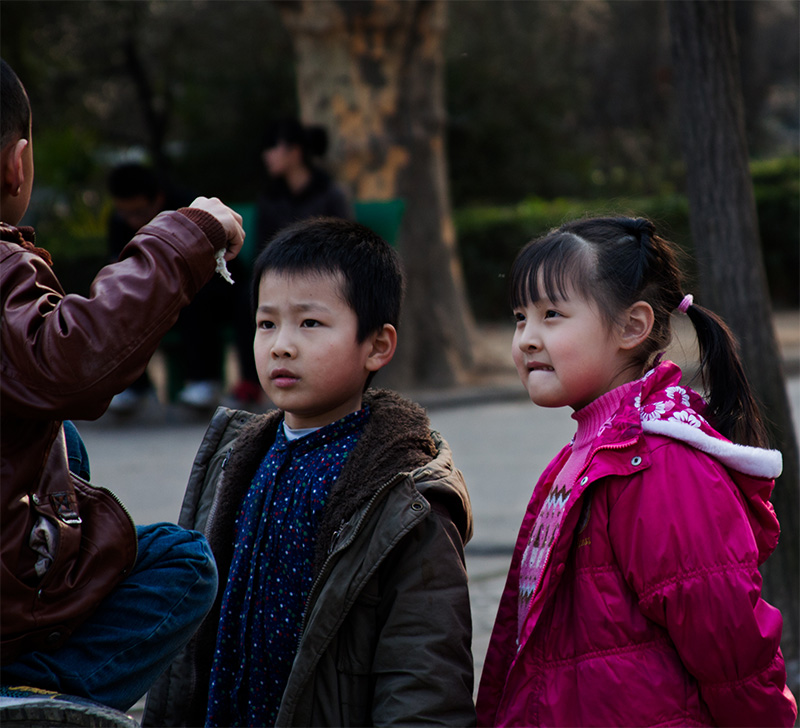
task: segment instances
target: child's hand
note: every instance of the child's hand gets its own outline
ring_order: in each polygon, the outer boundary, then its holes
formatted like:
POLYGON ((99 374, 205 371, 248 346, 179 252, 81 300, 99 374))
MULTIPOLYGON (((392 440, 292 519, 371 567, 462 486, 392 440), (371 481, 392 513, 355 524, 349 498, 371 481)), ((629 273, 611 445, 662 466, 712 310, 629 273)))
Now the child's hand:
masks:
POLYGON ((226 250, 224 256, 225 261, 229 261, 235 258, 241 250, 245 235, 242 225, 242 217, 217 198, 198 197, 192 202, 191 207, 199 208, 213 215, 224 227, 227 238, 226 250))

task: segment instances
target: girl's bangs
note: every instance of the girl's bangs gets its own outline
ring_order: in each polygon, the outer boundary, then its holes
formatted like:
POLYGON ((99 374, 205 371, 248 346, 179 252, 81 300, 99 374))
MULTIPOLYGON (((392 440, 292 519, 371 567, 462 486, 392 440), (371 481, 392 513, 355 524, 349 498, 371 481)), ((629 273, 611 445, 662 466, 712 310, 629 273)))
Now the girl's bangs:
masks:
POLYGON ((588 290, 590 275, 588 268, 585 242, 572 234, 556 233, 530 243, 520 252, 512 267, 510 278, 510 300, 512 308, 518 308, 537 301, 544 297, 554 302, 568 299, 571 291, 588 290))

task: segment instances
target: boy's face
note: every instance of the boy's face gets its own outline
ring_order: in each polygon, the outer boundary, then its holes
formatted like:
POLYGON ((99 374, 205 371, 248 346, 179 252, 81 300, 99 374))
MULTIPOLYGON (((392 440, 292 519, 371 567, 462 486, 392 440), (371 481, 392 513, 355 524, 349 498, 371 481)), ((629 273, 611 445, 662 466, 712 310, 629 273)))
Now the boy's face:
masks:
POLYGON ((256 317, 256 332, 254 342, 255 360, 261 385, 274 404, 284 410, 287 425, 294 429, 320 427, 331 423, 361 408, 363 387, 370 372, 379 369, 385 362, 379 361, 375 353, 376 334, 369 335, 361 344, 357 340, 358 319, 355 312, 343 298, 343 279, 339 275, 310 273, 288 274, 268 272, 261 279, 256 317))

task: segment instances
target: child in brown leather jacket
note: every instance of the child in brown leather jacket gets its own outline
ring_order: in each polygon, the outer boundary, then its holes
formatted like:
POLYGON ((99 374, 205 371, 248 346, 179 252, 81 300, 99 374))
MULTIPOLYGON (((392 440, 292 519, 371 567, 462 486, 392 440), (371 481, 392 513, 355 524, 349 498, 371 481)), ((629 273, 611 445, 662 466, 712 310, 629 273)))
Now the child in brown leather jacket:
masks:
POLYGON ((0 302, 2 306, 0 384, 0 471, 3 536, 0 556, 2 683, 20 684, 83 696, 122 710, 134 704, 189 638, 214 601, 217 585, 216 565, 202 535, 166 523, 137 527, 115 495, 70 473, 63 420, 99 418, 113 397, 141 374, 163 335, 173 325, 179 313, 214 273, 218 258, 233 259, 243 245, 242 219, 217 199, 198 198, 187 208, 162 214, 138 232, 115 264, 105 267, 94 280, 88 298, 64 292, 53 270, 49 253, 37 245, 33 228, 18 227, 30 201, 34 171, 30 104, 23 85, 8 64, 2 60, 0 186, 0 302))

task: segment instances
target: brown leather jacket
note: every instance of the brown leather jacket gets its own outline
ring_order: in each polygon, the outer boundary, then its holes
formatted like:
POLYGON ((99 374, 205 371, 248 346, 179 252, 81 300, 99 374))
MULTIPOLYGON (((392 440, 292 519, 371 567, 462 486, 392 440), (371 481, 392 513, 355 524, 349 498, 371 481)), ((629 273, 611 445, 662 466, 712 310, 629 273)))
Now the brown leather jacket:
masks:
POLYGON ((103 268, 93 281, 89 297, 65 294, 50 265, 32 248, 33 230, 0 224, 0 347, 0 482, 2 525, 0 548, 0 615, 1 661, 8 663, 23 651, 57 649, 133 567, 137 552, 136 528, 123 506, 110 491, 90 485, 69 474, 62 423, 63 419, 95 419, 104 413, 112 397, 130 384, 142 373, 162 337, 176 321, 180 311, 212 276, 215 267, 214 252, 225 245, 225 230, 215 218, 202 210, 186 209, 161 214, 136 235, 115 264, 103 268), (47 572, 38 577, 35 567, 38 555, 30 545, 31 531, 42 516, 57 526, 58 536, 47 572))

